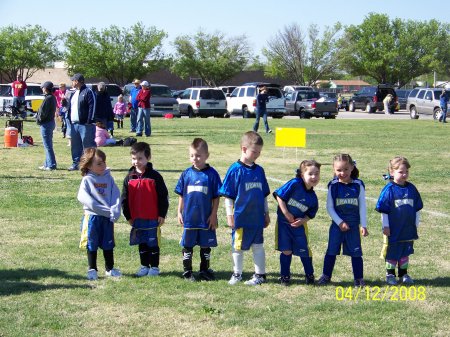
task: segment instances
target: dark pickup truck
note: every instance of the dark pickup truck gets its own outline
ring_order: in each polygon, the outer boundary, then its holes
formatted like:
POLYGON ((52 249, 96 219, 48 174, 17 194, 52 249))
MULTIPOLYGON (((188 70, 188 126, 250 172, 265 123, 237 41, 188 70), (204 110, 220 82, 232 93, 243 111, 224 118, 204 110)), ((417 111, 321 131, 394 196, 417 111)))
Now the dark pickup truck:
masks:
POLYGON ((311 91, 298 90, 288 93, 286 96, 286 112, 290 115, 297 115, 303 119, 308 119, 312 117, 322 117, 328 119, 334 119, 338 114, 337 100, 336 99, 320 97, 319 92, 311 91))
POLYGON ((394 98, 391 103, 390 111, 393 111, 397 104, 397 95, 393 87, 389 85, 384 84, 380 84, 377 86, 371 86, 363 88, 352 96, 349 101, 349 109, 352 113, 357 109, 361 109, 368 113, 375 113, 377 110, 382 112, 384 108, 383 99, 390 93, 394 98))

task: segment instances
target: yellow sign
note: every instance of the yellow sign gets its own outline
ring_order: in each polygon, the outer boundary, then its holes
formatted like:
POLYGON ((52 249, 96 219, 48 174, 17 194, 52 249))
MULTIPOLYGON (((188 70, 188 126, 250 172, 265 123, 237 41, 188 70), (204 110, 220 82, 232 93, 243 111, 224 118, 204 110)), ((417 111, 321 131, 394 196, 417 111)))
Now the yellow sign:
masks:
POLYGON ((275 146, 280 147, 306 147, 306 128, 276 128, 275 141, 275 146))
POLYGON ((31 101, 31 107, 33 111, 33 112, 37 112, 41 105, 43 101, 43 99, 34 99, 32 100, 31 101))

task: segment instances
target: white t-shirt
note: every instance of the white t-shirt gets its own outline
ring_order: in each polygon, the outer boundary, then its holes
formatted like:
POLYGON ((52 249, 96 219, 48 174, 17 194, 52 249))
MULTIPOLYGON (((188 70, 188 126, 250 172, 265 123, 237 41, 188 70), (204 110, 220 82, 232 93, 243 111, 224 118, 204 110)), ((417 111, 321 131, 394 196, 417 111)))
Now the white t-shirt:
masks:
POLYGON ((76 90, 72 97, 71 102, 71 122, 73 123, 77 123, 79 122, 78 103, 78 99, 80 91, 81 90, 76 90))

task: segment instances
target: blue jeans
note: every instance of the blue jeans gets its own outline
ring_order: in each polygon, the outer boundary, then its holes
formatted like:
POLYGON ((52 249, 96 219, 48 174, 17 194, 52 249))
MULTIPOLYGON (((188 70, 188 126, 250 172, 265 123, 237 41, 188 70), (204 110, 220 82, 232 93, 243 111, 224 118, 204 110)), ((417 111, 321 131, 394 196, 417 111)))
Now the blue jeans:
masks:
POLYGON ((256 108, 256 119, 253 128, 254 131, 257 132, 259 127, 259 121, 261 116, 263 117, 264 125, 265 125, 266 133, 270 131, 267 119, 267 112, 266 108, 256 108))
POLYGON ((67 111, 64 118, 65 122, 66 128, 66 138, 71 138, 71 132, 72 124, 69 118, 68 113, 67 111))
POLYGON ((43 142, 45 153, 45 158, 44 167, 52 169, 56 169, 57 167, 55 156, 53 148, 53 132, 56 126, 55 119, 46 123, 40 125, 40 130, 43 142))
POLYGON ((150 108, 146 109, 142 108, 138 108, 137 124, 136 133, 138 135, 142 135, 143 133, 144 127, 145 125, 145 135, 150 137, 151 133, 150 114, 150 108))
POLYGON ((84 125, 75 123, 71 125, 71 151, 73 163, 74 166, 78 166, 81 157, 85 148, 96 147, 95 138, 95 124, 89 124, 84 125))
POLYGON ((446 122, 447 109, 447 105, 443 106, 441 106, 442 114, 441 118, 439 118, 439 121, 446 122))
POLYGON ((130 114, 130 118, 131 130, 129 131, 134 132, 136 131, 137 122, 138 108, 131 108, 130 114))

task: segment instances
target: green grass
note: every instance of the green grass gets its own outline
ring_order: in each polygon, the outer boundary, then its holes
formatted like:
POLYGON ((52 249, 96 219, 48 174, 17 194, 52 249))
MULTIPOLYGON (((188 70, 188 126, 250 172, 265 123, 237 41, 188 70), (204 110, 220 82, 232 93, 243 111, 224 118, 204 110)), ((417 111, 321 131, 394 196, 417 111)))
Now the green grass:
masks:
MULTIPOLYGON (((24 134, 33 136, 37 146, 24 148, 0 149, 0 336, 211 336, 448 336, 450 309, 450 263, 448 246, 450 210, 450 173, 447 141, 449 128, 445 125, 423 120, 269 120, 271 127, 305 127, 307 131, 307 145, 306 149, 278 148, 274 147, 274 135, 263 135, 265 143, 259 162, 265 169, 272 191, 293 176, 300 160, 314 158, 322 163, 322 179, 317 189, 320 205, 318 215, 309 225, 316 277, 320 277, 330 221, 325 209, 326 185, 332 177, 331 159, 335 153, 349 152, 356 161, 367 191, 369 237, 363 239, 365 279, 370 287, 369 301, 365 293, 359 295, 358 300, 336 300, 336 291, 353 285, 349 257, 338 257, 332 285, 324 287, 308 287, 303 284, 303 270, 298 258, 293 259, 292 267, 294 284, 286 289, 278 285, 279 255, 274 249, 275 201, 270 197, 271 226, 265 231, 268 283, 259 287, 249 288, 242 284, 232 287, 226 284, 231 274, 230 232, 226 225, 223 203, 219 210, 218 247, 212 251, 211 267, 217 271, 218 281, 189 283, 181 280, 182 263, 179 242, 181 229, 176 223, 177 196, 172 192, 182 170, 189 166, 188 147, 194 137, 203 137, 209 142, 211 163, 223 177, 229 165, 240 157, 239 141, 243 132, 251 129, 253 120, 233 119, 152 119, 153 137, 144 139, 151 144, 153 166, 163 175, 170 192, 170 209, 163 231, 161 265, 162 277, 137 279, 132 276, 139 267, 137 248, 128 246, 129 227, 122 217, 115 227, 116 246, 115 255, 116 265, 125 275, 118 281, 103 278, 103 258, 99 253, 99 282, 86 281, 87 260, 84 251, 78 250, 79 228, 82 209, 75 197, 82 177, 77 173, 64 170, 71 164, 70 149, 59 133, 55 133, 55 148, 59 170, 52 172, 42 172, 36 169, 43 163, 44 153, 38 127, 32 122, 25 122, 24 134), (374 211, 375 200, 385 183, 380 176, 386 172, 388 160, 397 155, 406 156, 412 164, 410 179, 419 188, 425 205, 415 253, 411 258, 410 273, 416 280, 416 285, 425 287, 426 300, 392 301, 393 290, 383 301, 375 301, 376 286, 384 290, 384 263, 379 257, 382 240, 379 214, 374 211)), ((113 147, 105 149, 108 164, 117 183, 120 188, 130 163, 129 148, 113 147)), ((250 277, 253 267, 251 252, 245 254, 244 277, 250 277)), ((119 138, 131 135, 125 130, 115 130, 119 138)), ((199 265, 198 247, 194 252, 194 267, 199 265)))

